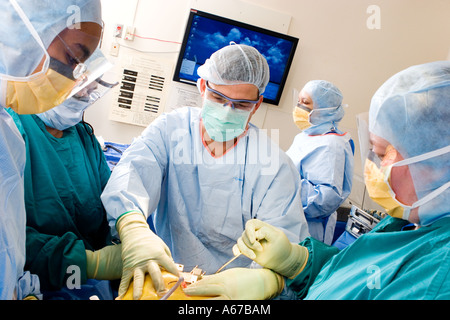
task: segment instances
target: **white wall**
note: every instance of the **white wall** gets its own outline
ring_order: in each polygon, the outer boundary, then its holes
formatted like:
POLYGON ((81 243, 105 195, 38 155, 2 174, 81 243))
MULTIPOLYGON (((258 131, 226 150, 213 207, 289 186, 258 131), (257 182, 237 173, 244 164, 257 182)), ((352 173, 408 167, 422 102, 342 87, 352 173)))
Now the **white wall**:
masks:
MULTIPOLYGON (((293 102, 291 93, 294 88, 301 89, 306 82, 313 79, 324 79, 335 83, 344 94, 344 102, 350 106, 339 128, 350 132, 356 142, 354 191, 350 197, 353 202, 360 205, 363 197, 363 187, 355 115, 368 110, 373 93, 391 75, 411 65, 450 58, 450 1, 446 0, 267 0, 190 0, 136 0, 132 1, 104 0, 103 5, 105 28, 102 49, 105 54, 109 53, 115 23, 131 24, 136 26, 136 33, 148 37, 181 42, 190 6, 228 16, 232 18, 240 17, 248 22, 265 27, 286 28, 287 33, 300 39, 289 77, 279 106, 265 105, 258 113, 257 124, 264 129, 279 129, 280 147, 286 151, 298 131, 292 121, 291 114, 293 102), (366 10, 372 5, 377 5, 379 9, 379 29, 370 29, 368 25, 375 12, 366 10), (266 15, 273 11, 273 21, 266 15), (288 25, 279 25, 280 21, 288 25)), ((86 111, 86 120, 94 126, 96 134, 108 141, 128 143, 141 132, 143 128, 108 120, 109 109, 113 96, 109 94, 86 111)), ((155 54, 176 61, 179 45, 149 40, 136 39, 132 42, 120 41, 125 45, 146 52, 163 52, 155 54)), ((120 55, 134 52, 121 46, 120 55)), ((113 62, 119 58, 109 57, 113 62)), ((171 83, 174 88, 179 84, 171 83)))

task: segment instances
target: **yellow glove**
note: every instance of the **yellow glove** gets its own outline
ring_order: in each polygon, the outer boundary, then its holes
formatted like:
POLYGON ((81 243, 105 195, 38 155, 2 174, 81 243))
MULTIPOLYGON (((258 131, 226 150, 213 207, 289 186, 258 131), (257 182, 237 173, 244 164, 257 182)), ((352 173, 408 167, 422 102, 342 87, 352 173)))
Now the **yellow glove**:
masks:
POLYGON ((122 272, 122 264, 121 249, 121 245, 109 245, 99 250, 95 251, 86 250, 87 266, 87 277, 91 279, 105 280, 109 280, 120 279, 122 272))
POLYGON ((184 293, 190 296, 211 296, 211 299, 248 300, 259 300, 272 299, 280 294, 284 287, 284 278, 269 269, 232 268, 213 275, 205 276, 200 280, 190 285, 184 289, 184 293))
POLYGON ((158 293, 165 291, 164 282, 161 271, 160 266, 169 272, 177 276, 179 272, 172 258, 170 250, 164 242, 156 235, 151 231, 143 214, 138 212, 130 212, 121 216, 117 222, 116 225, 122 245, 122 249, 123 271, 118 293, 120 297, 124 295, 128 289, 131 281, 133 278, 133 299, 137 300, 141 297, 146 273, 149 274, 158 293))
POLYGON ((236 245, 232 248, 235 255, 241 253, 253 260, 263 267, 270 269, 288 278, 295 278, 304 268, 308 259, 309 253, 306 248, 297 244, 291 243, 282 230, 262 221, 253 218, 246 223, 246 227, 242 235, 238 240, 236 245))

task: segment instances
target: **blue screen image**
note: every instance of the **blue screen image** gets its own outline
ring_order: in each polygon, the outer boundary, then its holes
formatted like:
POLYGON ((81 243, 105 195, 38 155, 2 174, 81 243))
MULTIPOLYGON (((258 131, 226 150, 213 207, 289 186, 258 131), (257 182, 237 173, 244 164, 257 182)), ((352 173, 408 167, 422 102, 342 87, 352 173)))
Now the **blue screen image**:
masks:
POLYGON ((270 70, 270 78, 269 83, 264 93, 264 97, 270 99, 276 99, 291 53, 294 43, 285 39, 216 20, 211 19, 198 15, 194 15, 188 36, 180 70, 180 78, 196 82, 199 77, 196 70, 216 51, 225 46, 229 45, 232 41, 238 44, 245 44, 256 48, 267 60, 270 70))

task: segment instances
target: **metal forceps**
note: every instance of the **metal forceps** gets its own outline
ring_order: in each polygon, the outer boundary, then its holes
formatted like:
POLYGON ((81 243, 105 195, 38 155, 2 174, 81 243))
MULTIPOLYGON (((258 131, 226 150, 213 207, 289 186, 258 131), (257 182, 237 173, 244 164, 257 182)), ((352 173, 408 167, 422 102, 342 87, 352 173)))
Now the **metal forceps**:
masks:
POLYGON ((240 256, 243 254, 241 253, 239 253, 239 254, 235 256, 228 261, 218 269, 215 273, 216 274, 223 270, 225 267, 231 263, 240 256))

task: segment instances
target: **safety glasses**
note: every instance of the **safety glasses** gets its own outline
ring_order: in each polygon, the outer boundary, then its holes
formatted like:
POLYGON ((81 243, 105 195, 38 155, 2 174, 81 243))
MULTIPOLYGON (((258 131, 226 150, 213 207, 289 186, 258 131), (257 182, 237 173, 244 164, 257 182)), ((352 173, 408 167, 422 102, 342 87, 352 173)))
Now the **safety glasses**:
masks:
POLYGON ((312 110, 299 102, 298 102, 296 106, 296 107, 301 109, 309 113, 311 113, 312 110))
POLYGON ((206 83, 206 88, 209 93, 208 97, 211 101, 222 104, 224 106, 232 105, 231 106, 232 108, 237 110, 246 111, 248 112, 253 110, 254 106, 259 102, 259 98, 258 100, 244 100, 232 99, 217 91, 209 87, 209 85, 207 81, 206 83))

